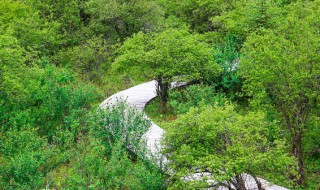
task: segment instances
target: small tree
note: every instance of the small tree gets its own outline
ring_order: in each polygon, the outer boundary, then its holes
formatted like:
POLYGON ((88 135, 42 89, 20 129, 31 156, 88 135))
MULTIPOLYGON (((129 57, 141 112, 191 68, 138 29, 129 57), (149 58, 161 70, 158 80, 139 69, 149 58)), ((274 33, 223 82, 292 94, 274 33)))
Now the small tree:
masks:
POLYGON ((166 148, 165 153, 170 161, 170 167, 175 172, 172 178, 176 180, 172 185, 176 188, 189 188, 188 184, 193 188, 199 188, 199 185, 203 188, 210 186, 218 187, 222 186, 226 187, 230 190, 247 190, 246 179, 249 174, 256 183, 256 187, 261 190, 264 189, 257 176, 262 175, 276 181, 286 181, 286 175, 294 171, 288 167, 295 164, 293 157, 285 153, 285 142, 281 139, 272 142, 268 141, 268 129, 272 127, 275 123, 268 123, 264 118, 264 113, 250 113, 244 116, 237 114, 232 105, 227 105, 223 107, 214 106, 214 107, 209 106, 201 108, 192 108, 187 114, 183 115, 170 125, 170 127, 165 136, 164 143, 166 148), (216 183, 207 184, 211 181, 204 180, 204 184, 199 183, 199 179, 191 181, 187 184, 184 179, 196 172, 211 172, 209 179, 213 179, 216 183), (271 174, 277 173, 276 177, 271 174))
POLYGON ((213 74, 218 73, 218 66, 211 59, 210 53, 211 49, 209 45, 201 41, 202 39, 201 35, 191 34, 185 29, 168 29, 159 33, 141 33, 136 34, 131 38, 127 39, 119 50, 119 55, 116 59, 114 65, 117 69, 126 71, 145 78, 155 78, 157 82, 157 92, 161 102, 163 112, 166 112, 166 105, 168 98, 168 92, 171 83, 174 79, 174 76, 182 76, 184 80, 189 80, 200 79, 209 74, 213 74))

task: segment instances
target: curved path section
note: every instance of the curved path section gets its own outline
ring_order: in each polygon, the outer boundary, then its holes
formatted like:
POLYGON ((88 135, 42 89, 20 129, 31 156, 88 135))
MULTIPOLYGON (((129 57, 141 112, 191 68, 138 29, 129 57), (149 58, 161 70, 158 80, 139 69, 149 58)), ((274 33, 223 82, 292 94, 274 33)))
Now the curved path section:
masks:
MULTIPOLYGON (((113 95, 100 104, 100 108, 104 108, 120 99, 125 100, 130 106, 134 106, 138 111, 143 111, 144 108, 149 101, 157 96, 155 89, 156 89, 156 80, 138 85, 117 93, 113 95)), ((149 149, 152 153, 156 153, 156 151, 163 133, 164 133, 164 130, 162 129, 154 123, 152 121, 152 124, 150 128, 146 134, 145 135, 147 142, 148 147, 149 149)))
MULTIPOLYGON (((116 103, 119 99, 124 100, 131 106, 135 107, 139 111, 143 111, 144 108, 149 101, 157 96, 156 91, 156 81, 154 80, 149 82, 141 84, 119 92, 111 96, 101 103, 99 107, 102 108, 107 108, 111 104, 116 103)), ((160 145, 160 141, 165 131, 158 126, 153 122, 150 128, 144 136, 146 139, 148 148, 153 154, 157 154, 157 150, 159 149, 160 145)), ((262 183, 265 190, 288 190, 288 189, 275 185, 274 185, 263 179, 260 179, 261 183, 262 183)), ((197 173, 191 176, 188 176, 186 180, 194 180, 202 178, 202 177, 210 175, 210 173, 197 173)), ((252 178, 248 176, 247 181, 246 179, 246 184, 249 190, 253 190, 257 189, 252 178)), ((171 84, 171 88, 173 88, 185 85, 187 83, 177 83, 175 82, 171 84)), ((219 190, 224 190, 227 188, 220 187, 219 190)))

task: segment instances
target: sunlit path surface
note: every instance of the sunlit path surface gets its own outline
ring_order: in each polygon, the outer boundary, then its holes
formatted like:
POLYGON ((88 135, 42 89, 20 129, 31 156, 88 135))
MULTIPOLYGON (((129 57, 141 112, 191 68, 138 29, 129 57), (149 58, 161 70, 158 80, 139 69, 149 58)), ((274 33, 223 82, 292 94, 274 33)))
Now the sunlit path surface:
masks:
MULTIPOLYGON (((109 105, 115 103, 120 100, 125 100, 130 106, 135 107, 138 111, 142 111, 148 102, 152 99, 156 97, 156 81, 154 80, 149 82, 141 84, 119 92, 111 96, 104 101, 100 104, 100 108, 105 108, 109 105)), ((153 122, 148 132, 144 136, 147 141, 148 148, 153 154, 157 154, 160 146, 160 141, 165 131, 154 123, 153 122)), ((275 185, 274 185, 267 181, 259 178, 265 190, 288 190, 288 189, 275 185)), ((196 173, 185 178, 185 180, 198 180, 206 176, 210 176, 210 173, 196 173)), ((254 180, 251 176, 247 175, 246 178, 246 185, 249 190, 253 190, 257 189, 254 180)), ((187 84, 185 83, 172 83, 171 87, 173 88, 187 84)), ((220 187, 219 190, 228 190, 224 187, 220 187)))

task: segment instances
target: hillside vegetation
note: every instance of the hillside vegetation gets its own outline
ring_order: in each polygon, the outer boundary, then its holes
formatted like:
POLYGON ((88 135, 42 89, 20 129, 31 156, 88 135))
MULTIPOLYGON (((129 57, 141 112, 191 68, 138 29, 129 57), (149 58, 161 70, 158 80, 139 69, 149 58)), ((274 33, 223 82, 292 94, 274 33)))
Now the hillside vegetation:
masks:
POLYGON ((0 189, 196 189, 208 187, 206 181, 184 181, 184 177, 195 171, 210 171, 218 184, 230 189, 245 190, 243 173, 248 173, 256 178, 260 177, 291 189, 320 189, 320 0, 91 0, 0 0, 0 189), (100 110, 98 106, 105 98, 121 90, 149 80, 157 80, 157 97, 145 108, 148 115, 167 130, 164 140, 164 155, 171 161, 168 166, 173 173, 161 168, 145 157, 146 145, 140 136, 148 130, 151 122, 122 102, 106 110, 100 110), (177 80, 189 82, 187 87, 170 90, 170 83, 177 80))

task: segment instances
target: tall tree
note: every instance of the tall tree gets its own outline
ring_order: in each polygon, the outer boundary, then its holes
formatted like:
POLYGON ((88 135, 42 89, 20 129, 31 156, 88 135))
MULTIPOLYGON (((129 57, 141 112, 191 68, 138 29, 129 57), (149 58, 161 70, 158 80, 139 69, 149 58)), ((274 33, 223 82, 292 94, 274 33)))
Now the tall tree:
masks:
POLYGON ((187 80, 201 79, 202 78, 209 74, 217 74, 219 69, 217 65, 211 58, 211 49, 209 45, 203 42, 200 35, 190 34, 186 29, 168 29, 159 33, 143 33, 141 32, 126 40, 123 45, 119 50, 119 54, 114 63, 114 67, 121 70, 125 70, 136 75, 157 80, 157 90, 162 106, 162 111, 166 113, 166 105, 168 98, 168 91, 170 87, 170 83, 173 81, 175 76, 181 76, 187 80))
POLYGON ((291 136, 291 154, 297 158, 300 176, 297 180, 297 184, 303 184, 305 180, 304 164, 303 159, 303 138, 308 127, 307 123, 310 117, 310 114, 319 101, 320 87, 320 57, 319 53, 320 49, 319 27, 320 1, 304 4, 298 3, 289 7, 289 12, 286 17, 286 21, 281 23, 277 30, 267 30, 261 35, 253 35, 247 39, 243 51, 243 55, 240 61, 240 67, 242 74, 246 79, 246 91, 257 100, 261 101, 262 98, 268 98, 272 106, 282 114, 284 122, 291 136))

